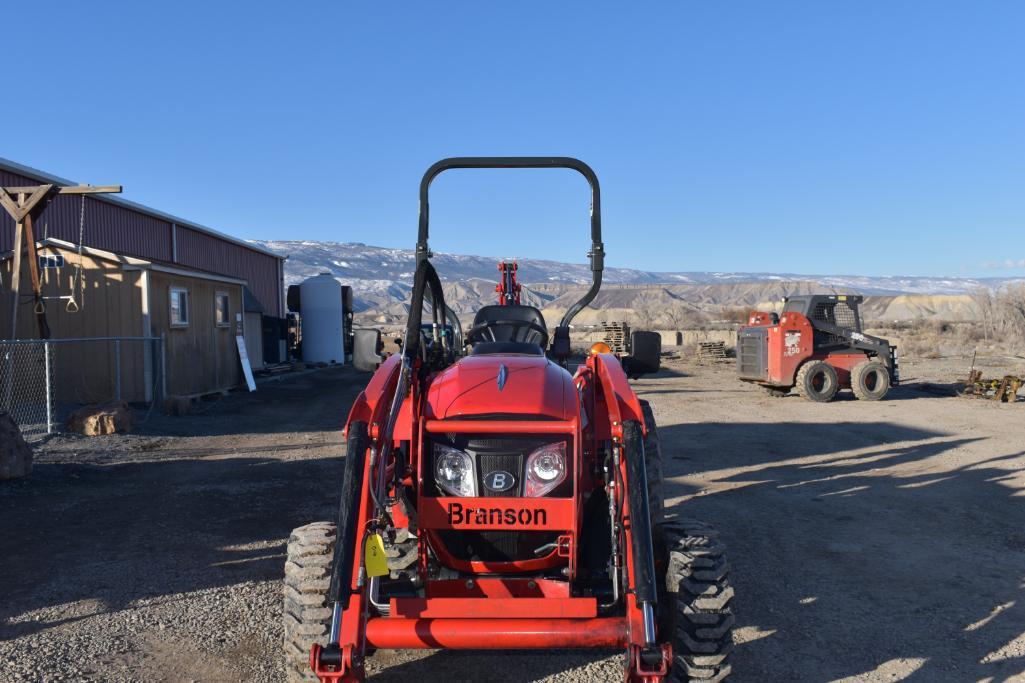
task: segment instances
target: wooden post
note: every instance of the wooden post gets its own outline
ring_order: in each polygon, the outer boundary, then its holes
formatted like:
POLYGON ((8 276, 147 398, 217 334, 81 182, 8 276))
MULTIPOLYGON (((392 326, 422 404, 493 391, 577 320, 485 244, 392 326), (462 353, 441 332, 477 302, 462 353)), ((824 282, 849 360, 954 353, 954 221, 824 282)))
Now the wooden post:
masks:
POLYGON ((13 247, 12 280, 12 304, 10 330, 10 339, 17 339, 17 314, 20 301, 20 272, 23 230, 23 225, 20 220, 15 223, 15 233, 13 247))
POLYGON ((42 298, 33 225, 33 214, 40 215, 52 198, 58 194, 75 194, 120 193, 122 189, 121 185, 103 186, 94 186, 84 185, 59 187, 52 184, 44 184, 35 186, 19 187, 0 187, 0 205, 5 209, 15 222, 14 254, 12 273, 12 306, 10 336, 13 339, 17 337, 17 314, 20 301, 20 272, 22 251, 27 246, 30 262, 29 266, 30 270, 40 338, 49 339, 50 330, 45 316, 45 306, 42 298), (23 242, 27 237, 27 245, 23 246, 23 242), (12 195, 17 195, 17 200, 12 199, 12 195))
POLYGON ((38 331, 40 339, 50 339, 50 330, 46 316, 45 302, 42 297, 38 257, 33 226, 33 210, 24 217, 24 236, 31 283, 33 291, 34 309, 38 331))

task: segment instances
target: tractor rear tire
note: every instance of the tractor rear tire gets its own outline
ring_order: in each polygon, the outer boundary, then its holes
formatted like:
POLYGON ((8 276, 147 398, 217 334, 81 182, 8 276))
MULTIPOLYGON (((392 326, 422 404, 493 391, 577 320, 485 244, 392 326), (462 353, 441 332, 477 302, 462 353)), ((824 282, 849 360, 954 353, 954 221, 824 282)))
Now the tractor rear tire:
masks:
POLYGON ((653 529, 660 524, 664 516, 664 500, 662 462, 659 438, 653 412, 648 401, 640 400, 645 428, 647 433, 644 438, 645 464, 649 502, 649 510, 653 529))
POLYGON ((889 371, 885 365, 878 361, 866 361, 855 366, 851 372, 851 388, 857 399, 873 401, 882 399, 887 394, 890 387, 890 378, 889 371))
POLYGON ((732 605, 734 590, 729 580, 730 566, 726 558, 725 547, 712 527, 693 520, 670 520, 661 527, 660 534, 665 544, 667 564, 665 582, 666 619, 663 626, 672 634, 674 658, 668 681, 713 683, 725 680, 731 671, 734 616, 732 605))
POLYGON ((285 569, 283 614, 285 669, 289 683, 302 683, 319 681, 310 668, 310 650, 314 642, 325 643, 328 639, 332 613, 332 609, 327 600, 331 579, 331 567, 336 539, 336 524, 329 522, 317 522, 294 529, 288 541, 285 569))
POLYGON ((810 401, 824 403, 833 400, 839 388, 839 380, 835 368, 823 361, 809 361, 801 366, 796 376, 795 387, 799 394, 810 401))

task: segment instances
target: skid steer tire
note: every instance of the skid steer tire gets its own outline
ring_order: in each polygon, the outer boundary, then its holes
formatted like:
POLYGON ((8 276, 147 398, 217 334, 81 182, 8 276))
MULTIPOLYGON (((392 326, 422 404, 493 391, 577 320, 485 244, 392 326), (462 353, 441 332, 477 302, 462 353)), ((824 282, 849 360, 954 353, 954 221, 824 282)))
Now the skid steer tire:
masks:
POLYGON ((644 438, 645 464, 649 502, 649 510, 653 530, 660 524, 664 516, 664 498, 662 465, 660 443, 654 416, 648 401, 640 400, 645 427, 647 433, 644 438))
POLYGON ((330 522, 317 522, 294 529, 288 541, 283 592, 284 664, 289 683, 318 682, 310 667, 310 649, 314 642, 326 643, 329 633, 332 611, 327 599, 331 578, 331 565, 336 539, 336 525, 330 522))
POLYGON ((855 366, 851 372, 851 387, 856 399, 874 401, 884 398, 890 387, 890 378, 889 371, 883 363, 876 361, 866 361, 855 366))
POLYGON ((725 547, 711 527, 695 520, 669 520, 658 530, 664 546, 666 562, 665 591, 661 597, 666 601, 664 627, 672 636, 674 659, 668 680, 680 683, 714 683, 726 680, 731 671, 734 617, 733 606, 734 590, 729 581, 730 567, 725 554, 725 547))
POLYGON ((835 368, 823 361, 809 361, 800 367, 796 376, 795 387, 800 395, 810 401, 824 403, 833 400, 839 388, 839 380, 835 368))

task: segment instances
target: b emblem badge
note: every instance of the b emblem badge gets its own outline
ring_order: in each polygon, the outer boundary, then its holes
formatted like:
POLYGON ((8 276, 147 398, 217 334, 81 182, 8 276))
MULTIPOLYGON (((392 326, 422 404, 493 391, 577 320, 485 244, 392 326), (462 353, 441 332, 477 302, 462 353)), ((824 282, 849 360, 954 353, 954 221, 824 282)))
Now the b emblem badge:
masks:
POLYGON ((484 483, 486 488, 494 492, 503 492, 512 488, 516 483, 513 475, 508 472, 500 470, 489 472, 484 478, 484 483))

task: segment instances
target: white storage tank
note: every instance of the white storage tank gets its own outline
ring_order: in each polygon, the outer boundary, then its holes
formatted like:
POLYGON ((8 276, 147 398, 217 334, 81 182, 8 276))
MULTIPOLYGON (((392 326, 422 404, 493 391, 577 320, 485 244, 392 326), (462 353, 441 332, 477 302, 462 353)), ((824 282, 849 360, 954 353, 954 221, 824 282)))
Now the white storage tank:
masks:
POLYGON ((330 273, 325 272, 304 281, 300 284, 300 296, 302 335, 302 358, 304 362, 330 362, 345 363, 342 286, 330 273))

